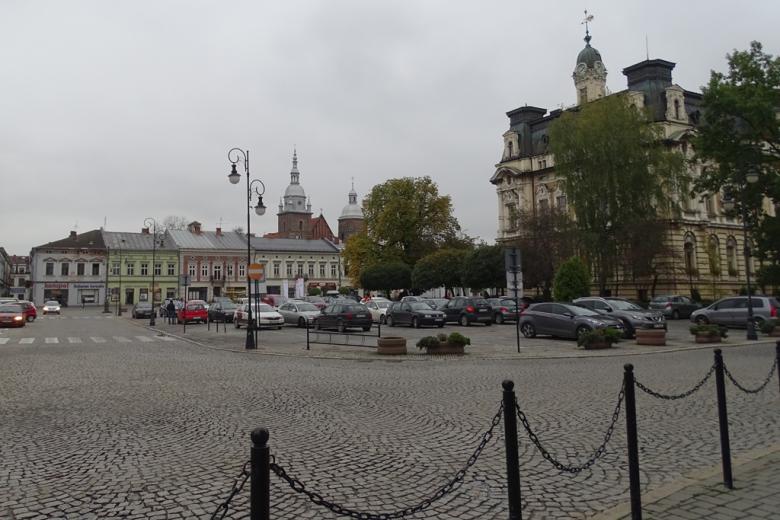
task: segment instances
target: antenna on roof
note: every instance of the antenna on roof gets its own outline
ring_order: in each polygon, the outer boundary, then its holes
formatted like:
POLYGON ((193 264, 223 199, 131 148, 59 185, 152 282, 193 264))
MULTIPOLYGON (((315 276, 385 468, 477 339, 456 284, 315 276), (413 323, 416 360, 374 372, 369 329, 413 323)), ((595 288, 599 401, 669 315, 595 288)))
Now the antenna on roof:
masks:
POLYGON ((646 33, 646 60, 649 61, 649 47, 648 36, 646 33))

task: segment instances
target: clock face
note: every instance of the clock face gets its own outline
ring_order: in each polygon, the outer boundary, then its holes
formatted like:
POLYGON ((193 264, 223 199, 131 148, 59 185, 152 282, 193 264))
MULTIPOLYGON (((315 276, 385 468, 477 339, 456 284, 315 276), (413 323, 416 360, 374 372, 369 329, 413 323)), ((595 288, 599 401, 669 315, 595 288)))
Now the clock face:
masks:
POLYGON ((586 64, 584 63, 579 63, 576 68, 576 72, 579 73, 584 73, 586 69, 586 64))
POLYGON ((598 72, 603 73, 605 70, 605 68, 602 62, 600 61, 596 61, 594 65, 594 67, 598 72))

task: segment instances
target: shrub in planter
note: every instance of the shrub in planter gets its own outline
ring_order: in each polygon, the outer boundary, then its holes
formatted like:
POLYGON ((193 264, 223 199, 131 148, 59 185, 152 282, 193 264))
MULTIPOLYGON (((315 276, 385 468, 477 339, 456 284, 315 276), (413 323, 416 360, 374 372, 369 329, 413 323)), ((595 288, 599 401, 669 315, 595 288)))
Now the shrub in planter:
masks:
POLYGON ((622 334, 621 332, 610 328, 604 328, 600 329, 595 329, 585 332, 578 337, 577 344, 585 349, 590 349, 609 348, 621 338, 622 334))
POLYGON ((711 324, 704 324, 700 325, 694 325, 689 328, 690 333, 695 336, 695 341, 698 343, 707 343, 720 342, 722 338, 726 338, 728 334, 727 328, 711 324))
MULTIPOLYGON (((437 337, 431 336, 427 336, 422 338, 417 342, 416 346, 420 349, 424 349, 435 348, 440 345, 440 341, 437 337)), ((446 340, 446 334, 445 337, 446 340)))
POLYGON ((417 343, 417 347, 421 349, 425 349, 428 354, 463 354, 465 345, 470 345, 470 339, 457 332, 448 335, 440 333, 438 337, 432 336, 427 336, 420 339, 417 343))
POLYGON ((470 345, 470 338, 463 335, 458 332, 454 332, 449 335, 447 339, 447 343, 451 345, 459 345, 461 346, 470 345))
POLYGON ((447 334, 445 333, 440 333, 435 337, 437 337, 440 343, 446 343, 448 338, 447 334))
POLYGON ((768 335, 775 337, 776 336, 780 336, 780 326, 778 326, 778 320, 774 318, 762 322, 761 327, 761 332, 768 335))

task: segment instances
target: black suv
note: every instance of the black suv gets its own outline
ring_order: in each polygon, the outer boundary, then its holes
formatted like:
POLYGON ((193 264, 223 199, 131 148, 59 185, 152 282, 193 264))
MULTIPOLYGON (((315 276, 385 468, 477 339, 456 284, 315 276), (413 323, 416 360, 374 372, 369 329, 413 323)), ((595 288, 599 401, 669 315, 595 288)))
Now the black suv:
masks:
POLYGON ((487 326, 491 325, 493 321, 493 311, 491 306, 484 298, 476 297, 455 297, 439 310, 444 311, 446 322, 455 322, 465 326, 469 326, 473 323, 482 323, 487 326))

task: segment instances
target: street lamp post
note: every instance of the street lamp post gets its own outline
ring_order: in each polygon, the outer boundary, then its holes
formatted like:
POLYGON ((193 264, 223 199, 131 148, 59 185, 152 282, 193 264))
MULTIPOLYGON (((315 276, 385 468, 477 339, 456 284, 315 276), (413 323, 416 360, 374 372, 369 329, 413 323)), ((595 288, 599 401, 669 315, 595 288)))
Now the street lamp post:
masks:
MULTIPOLYGON (((247 184, 246 198, 247 220, 246 238, 247 242, 247 271, 251 262, 250 217, 250 210, 252 199, 252 191, 253 185, 258 201, 254 209, 257 215, 261 216, 265 213, 266 207, 264 206, 262 197, 265 191, 265 186, 258 178, 250 182, 249 161, 249 150, 245 151, 239 148, 232 148, 228 153, 228 158, 231 165, 231 172, 228 177, 231 184, 238 184, 241 176, 237 171, 237 164, 239 160, 243 160, 247 184)), ((245 349, 257 349, 254 337, 254 330, 255 326, 252 313, 252 303, 251 280, 246 271, 247 279, 248 313, 247 333, 245 343, 245 349)))
MULTIPOLYGON (((740 206, 743 228, 743 236, 744 246, 743 250, 745 265, 748 316, 746 326, 746 340, 757 340, 758 338, 755 326, 753 308, 751 284, 751 269, 750 265, 751 251, 749 243, 747 212, 746 205, 745 187, 749 184, 755 184, 758 180, 758 173, 754 170, 748 170, 744 176, 744 181, 742 187, 740 206)), ((728 195, 724 200, 724 207, 729 211, 733 210, 735 206, 735 201, 733 195, 728 195)))
POLYGON ((148 229, 152 228, 153 247, 152 270, 151 300, 152 309, 149 325, 151 326, 155 326, 155 310, 154 306, 155 298, 155 276, 156 262, 157 224, 154 218, 149 217, 144 219, 144 226, 148 229))

